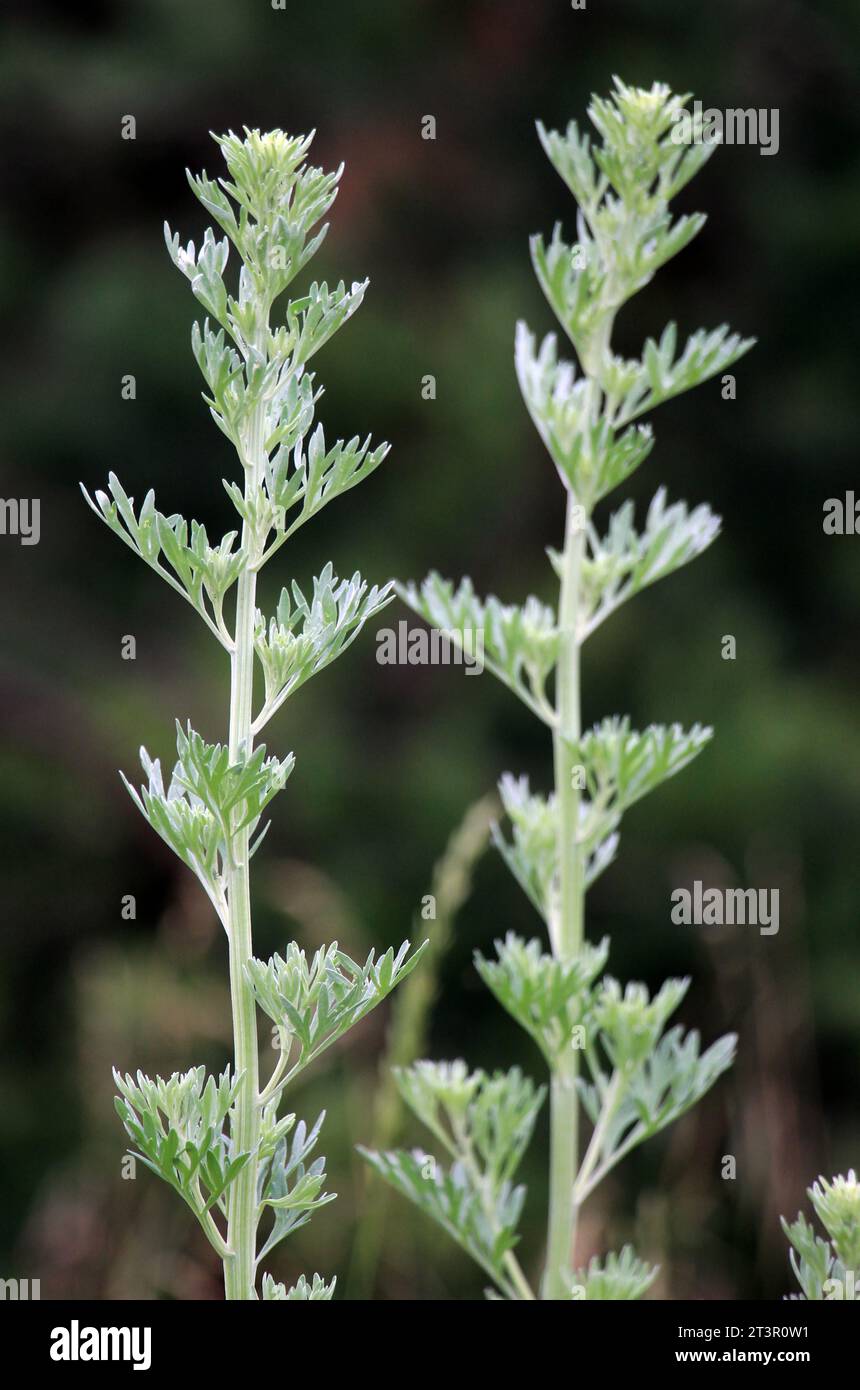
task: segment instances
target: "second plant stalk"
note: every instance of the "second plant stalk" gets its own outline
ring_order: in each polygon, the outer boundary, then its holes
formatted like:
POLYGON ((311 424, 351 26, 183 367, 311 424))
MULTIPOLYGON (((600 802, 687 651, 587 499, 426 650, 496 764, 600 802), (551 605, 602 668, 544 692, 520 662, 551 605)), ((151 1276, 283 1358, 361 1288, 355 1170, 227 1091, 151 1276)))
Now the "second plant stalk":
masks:
MULTIPOLYGON (((548 1228, 541 1294, 546 1299, 640 1299, 657 1274, 628 1247, 574 1269, 577 1216, 582 1203, 625 1155, 689 1108, 731 1063, 735 1040, 729 1035, 702 1053, 697 1033, 667 1026, 690 981, 669 979, 657 993, 603 974, 609 943, 589 944, 584 935, 584 893, 616 856, 622 816, 635 802, 687 765, 711 739, 709 728, 653 725, 637 733, 626 719, 610 718, 585 732, 581 714, 581 651, 597 628, 636 593, 694 559, 715 539, 720 523, 706 506, 668 505, 660 487, 637 531, 631 502, 623 503, 600 534, 594 508, 644 462, 654 444, 650 427, 636 422, 654 406, 724 370, 751 346, 724 328, 693 334, 679 354, 674 324, 645 345, 640 359, 623 359, 611 350, 612 329, 618 310, 702 229, 704 216, 671 216, 670 202, 713 152, 680 98, 660 83, 645 91, 617 81, 610 98, 594 97, 588 111, 600 143, 571 123, 563 134, 538 128, 544 149, 578 204, 575 242, 566 243, 557 224, 550 239, 532 238, 532 262, 542 289, 578 357, 578 368, 561 357, 553 333, 538 343, 523 323, 516 330, 515 366, 526 405, 566 491, 562 549, 548 552, 560 588, 554 607, 532 595, 521 605, 479 599, 467 578, 457 586, 435 574, 400 591, 414 611, 472 651, 482 636, 485 667, 517 694, 553 737, 554 788, 548 796, 532 791, 526 778, 503 777, 500 789, 514 838, 496 837, 498 848, 545 924, 549 947, 511 932, 496 944, 496 959, 475 959, 485 984, 539 1047, 550 1074, 550 1142, 548 1228), (580 1107, 592 1123, 584 1154, 579 1139, 580 1107), (674 138, 682 125, 690 137, 685 145, 674 138)), ((433 1156, 401 1151, 366 1154, 378 1172, 448 1231, 494 1280, 496 1296, 533 1297, 513 1257, 525 1191, 513 1180, 544 1095, 518 1071, 470 1072, 464 1063, 420 1062, 398 1073, 403 1097, 450 1157, 448 1168, 433 1156)))

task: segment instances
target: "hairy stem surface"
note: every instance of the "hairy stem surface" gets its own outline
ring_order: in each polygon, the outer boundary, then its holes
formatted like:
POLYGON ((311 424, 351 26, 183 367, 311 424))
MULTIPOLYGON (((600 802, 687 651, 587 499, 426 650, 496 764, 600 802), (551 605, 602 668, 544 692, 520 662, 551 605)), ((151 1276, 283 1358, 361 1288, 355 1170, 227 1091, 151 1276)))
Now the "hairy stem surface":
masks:
MULTIPOLYGON (((225 1293, 228 1300, 254 1300, 257 1214, 257 1149, 259 1137, 259 1060, 255 998, 244 969, 253 954, 250 896, 249 830, 247 826, 232 836, 232 863, 228 870, 230 984, 234 1039, 234 1073, 242 1078, 231 1129, 234 1153, 248 1152, 252 1155, 229 1189, 228 1222, 228 1243, 231 1253, 225 1261, 225 1293)), ((238 581, 235 631, 231 665, 229 748, 231 763, 251 754, 253 743, 254 628, 256 600, 255 539, 246 520, 243 526, 242 542, 249 560, 238 581)), ((258 491, 265 406, 256 407, 250 424, 244 495, 251 500, 258 491)))
MULTIPOLYGON (((552 949, 561 961, 575 958, 583 942, 583 868, 578 839, 580 793, 574 773, 576 758, 574 744, 581 734, 579 645, 576 631, 584 534, 579 511, 569 493, 566 518, 564 556, 559 609, 562 639, 558 671, 558 724, 553 738, 556 794, 559 808, 560 897, 558 927, 552 949)), ((552 1075, 550 1101, 550 1161, 547 1259, 542 1290, 544 1299, 560 1300, 569 1297, 565 1277, 571 1266, 575 1236, 576 1214, 574 1187, 578 1158, 578 1103, 576 1086, 579 1060, 578 1050, 570 1047, 561 1057, 552 1075)))

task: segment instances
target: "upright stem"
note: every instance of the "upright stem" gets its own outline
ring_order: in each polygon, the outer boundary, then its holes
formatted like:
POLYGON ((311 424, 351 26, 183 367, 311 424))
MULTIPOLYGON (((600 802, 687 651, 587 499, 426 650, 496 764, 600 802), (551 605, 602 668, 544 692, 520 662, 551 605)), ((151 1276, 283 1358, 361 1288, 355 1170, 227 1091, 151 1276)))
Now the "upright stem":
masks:
MULTIPOLYGON (((582 505, 569 489, 567 496, 564 551, 559 604, 560 652, 557 673, 558 722, 553 736, 555 787, 558 809, 559 914, 552 950, 559 960, 568 961, 580 954, 584 938, 584 857, 579 843, 580 789, 574 774, 577 760, 576 745, 581 736, 580 652, 578 629, 582 564, 585 551, 585 529, 582 505)), ((575 1191, 579 1146, 579 1108, 577 1088, 579 1049, 572 1047, 560 1056, 551 1078, 550 1107, 550 1166, 547 1258, 542 1288, 543 1299, 562 1300, 570 1297, 567 1278, 574 1260, 579 1197, 575 1191)), ((614 313, 609 305, 581 366, 589 379, 589 416, 594 425, 599 421, 603 397, 599 381, 610 343, 614 313)))
MULTIPOLYGON (((235 1072, 243 1077, 230 1126, 234 1152, 249 1152, 252 1156, 229 1188, 227 1245, 232 1253, 224 1261, 226 1299, 231 1300, 255 1299, 255 1278, 259 1120, 259 1063, 256 1008, 253 992, 245 974, 245 966, 253 954, 250 896, 249 827, 233 833, 231 862, 226 873, 229 910, 229 957, 235 1072)), ((247 562, 238 580, 235 633, 231 664, 229 751, 231 763, 251 754, 253 743, 254 626, 256 602, 255 537, 245 521, 242 540, 247 562)), ((251 501, 259 491, 265 406, 256 407, 250 423, 245 479, 245 498, 251 501)))
MULTIPOLYGON (((580 791, 573 773, 576 762, 575 744, 581 733, 579 645, 576 632, 584 534, 574 497, 568 495, 559 613, 561 644, 557 679, 558 723, 554 736, 555 788, 559 813, 558 854, 560 869, 560 897, 557 934, 552 949, 559 960, 570 960, 580 952, 583 939, 583 866, 578 842, 580 791)), ((560 1300, 570 1297, 565 1276, 571 1269, 576 1225, 574 1186, 578 1160, 578 1111, 577 1084, 579 1053, 572 1047, 562 1054, 552 1074, 550 1102, 550 1162, 547 1258, 542 1291, 543 1299, 560 1300)))

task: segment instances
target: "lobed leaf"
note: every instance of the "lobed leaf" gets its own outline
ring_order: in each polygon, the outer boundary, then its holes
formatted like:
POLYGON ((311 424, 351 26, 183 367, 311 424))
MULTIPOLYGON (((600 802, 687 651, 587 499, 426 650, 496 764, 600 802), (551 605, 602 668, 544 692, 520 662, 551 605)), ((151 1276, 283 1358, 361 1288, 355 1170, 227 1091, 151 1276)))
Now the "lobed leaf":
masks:
POLYGON ((497 960, 491 962, 476 952, 475 963, 481 978, 502 1005, 537 1043, 551 1069, 565 1050, 571 1046, 576 1029, 590 1026, 594 1005, 592 985, 605 966, 609 947, 608 937, 596 947, 586 943, 576 958, 562 961, 543 951, 537 939, 527 942, 510 931, 503 941, 495 941, 497 960))
POLYGON ((516 1231, 526 1189, 512 1186, 512 1179, 530 1139, 546 1088, 538 1088, 516 1068, 491 1075, 478 1071, 470 1073, 461 1060, 450 1063, 421 1062, 395 1071, 398 1087, 410 1107, 449 1151, 454 1161, 447 1170, 421 1150, 380 1153, 358 1149, 379 1173, 443 1227, 493 1278, 507 1297, 519 1296, 510 1279, 509 1256, 517 1240, 516 1231))
POLYGON ((642 359, 634 386, 621 403, 618 413, 619 422, 627 423, 672 397, 693 388, 721 372, 738 360, 755 345, 755 338, 743 339, 724 324, 711 331, 699 330, 690 336, 680 357, 675 359, 677 336, 676 324, 669 322, 659 341, 649 338, 645 344, 642 359))
MULTIPOLYGON (((528 777, 515 778, 507 772, 500 781, 499 789, 504 808, 512 823, 513 843, 507 842, 497 824, 492 831, 493 841, 513 875, 546 923, 552 935, 556 927, 559 909, 559 818, 557 798, 554 793, 547 796, 531 792, 528 777)), ((619 841, 617 830, 621 815, 612 808, 580 797, 580 825, 577 840, 583 859, 583 886, 587 890, 614 860, 619 841)))
POLYGON ((840 1175, 829 1181, 821 1176, 808 1190, 808 1194, 821 1223, 826 1229, 837 1255, 845 1266, 860 1269, 860 1187, 854 1170, 849 1170, 847 1177, 840 1175))
POLYGON ((372 950, 363 966, 354 962, 334 943, 317 951, 309 964, 304 951, 294 941, 288 946, 285 956, 275 955, 267 963, 254 958, 247 963, 246 972, 260 1006, 280 1029, 280 1046, 286 1063, 295 1047, 286 1080, 291 1079, 380 1003, 416 966, 426 947, 426 942, 408 957, 409 943, 405 941, 396 955, 391 947, 377 960, 372 950))
POLYGON ((225 1071, 217 1080, 201 1066, 163 1080, 160 1076, 151 1079, 138 1071, 136 1078, 113 1069, 114 1080, 120 1093, 115 1099, 116 1109, 130 1138, 138 1147, 135 1156, 183 1197, 212 1240, 213 1228, 207 1224, 207 1213, 214 1206, 226 1214, 225 1192, 251 1156, 248 1152, 236 1152, 225 1126, 243 1080, 225 1071))
POLYGON ((688 980, 669 980, 650 1002, 645 985, 631 984, 623 993, 615 980, 603 982, 594 1013, 595 1029, 614 1072, 610 1079, 602 1069, 596 1049, 592 1048, 585 1054, 594 1082, 578 1079, 582 1102, 593 1123, 601 1127, 602 1139, 597 1170, 580 1176, 580 1201, 584 1199, 608 1171, 630 1151, 679 1118, 705 1094, 734 1061, 737 1037, 728 1033, 701 1053, 699 1033, 676 1026, 663 1033, 666 1022, 687 990, 688 980))
POLYGON ((594 1255, 585 1269, 580 1269, 573 1273, 570 1281, 571 1297, 588 1301, 634 1301, 642 1298, 652 1284, 658 1273, 658 1268, 649 1265, 638 1257, 631 1246, 625 1245, 620 1253, 610 1252, 604 1261, 594 1255))
POLYGON ((538 348, 534 336, 522 322, 517 325, 515 365, 524 402, 565 486, 588 515, 599 500, 631 476, 654 447, 650 427, 633 425, 619 431, 605 416, 593 417, 593 388, 589 377, 577 377, 573 364, 558 359, 555 334, 548 334, 538 348))
POLYGON ((430 625, 438 629, 471 660, 482 659, 487 668, 507 685, 546 723, 554 723, 555 715, 546 698, 545 686, 558 661, 560 638, 553 610, 531 595, 522 606, 505 605, 492 595, 485 602, 477 597, 470 579, 464 578, 458 587, 435 572, 430 573, 419 588, 413 583, 397 586, 398 595, 430 625))
POLYGON ((255 651, 263 671, 265 690, 264 705, 253 726, 255 734, 292 694, 341 655, 359 634, 367 621, 381 612, 393 597, 393 584, 369 588, 357 572, 348 580, 338 580, 330 562, 314 581, 312 597, 307 598, 294 580, 291 593, 286 588, 281 591, 276 617, 271 618, 267 629, 261 613, 256 613, 255 651))
POLYGON ((514 1296, 505 1266, 505 1257, 517 1243, 516 1231, 525 1195, 525 1188, 507 1185, 499 1192, 491 1205, 485 1205, 464 1166, 456 1161, 448 1170, 421 1150, 376 1153, 359 1146, 358 1150, 380 1176, 433 1220, 480 1265, 509 1297, 514 1296))
POLYGON ((627 716, 604 719, 571 747, 584 768, 588 791, 593 803, 609 814, 617 817, 658 786, 685 768, 706 746, 713 736, 713 729, 696 724, 686 731, 679 725, 652 725, 640 732, 631 729, 627 716))
POLYGON ((139 751, 147 782, 138 792, 122 773, 122 779, 137 808, 156 832, 198 878, 227 930, 229 918, 226 869, 233 861, 234 837, 247 828, 252 835, 268 802, 284 786, 296 763, 293 753, 283 759, 267 758, 265 745, 258 745, 251 755, 232 762, 226 745, 208 743, 189 726, 184 732, 177 721, 177 759, 168 788, 164 788, 160 760, 150 758, 144 747, 139 751))
POLYGON ((314 1212, 335 1199, 336 1194, 327 1194, 322 1191, 326 1179, 325 1158, 321 1157, 308 1161, 318 1139, 325 1116, 323 1111, 309 1131, 303 1120, 296 1126, 291 1144, 285 1136, 278 1141, 272 1153, 263 1158, 258 1167, 258 1184, 261 1213, 266 1206, 273 1210, 273 1223, 269 1234, 256 1256, 258 1264, 287 1236, 307 1223, 314 1212))
POLYGON ((337 1278, 333 1278, 327 1285, 321 1275, 314 1273, 312 1283, 308 1283, 304 1275, 300 1276, 296 1284, 287 1289, 283 1283, 277 1283, 270 1274, 264 1274, 262 1281, 262 1299, 268 1301, 325 1301, 333 1299, 337 1278))
POLYGON ((128 497, 115 474, 110 473, 108 483, 109 494, 99 489, 93 499, 81 483, 82 493, 92 509, 119 537, 172 587, 190 602, 224 646, 230 646, 230 639, 223 626, 222 611, 225 596, 242 571, 247 558, 241 547, 235 550, 236 531, 229 532, 215 548, 210 545, 205 527, 193 520, 190 525, 190 542, 188 523, 178 513, 167 517, 156 508, 153 490, 147 493, 137 515, 133 499, 128 497), (171 566, 170 571, 163 568, 163 559, 171 566))
POLYGON ((802 1213, 798 1213, 797 1221, 790 1224, 781 1217, 782 1228, 791 1245, 789 1255, 792 1268, 801 1290, 801 1294, 792 1296, 802 1301, 824 1301, 828 1298, 824 1286, 832 1279, 838 1279, 844 1283, 846 1271, 837 1261, 830 1243, 817 1235, 802 1213))
POLYGON ((588 528, 588 553, 582 565, 578 636, 581 643, 622 604, 646 587, 665 577, 703 552, 719 534, 720 520, 705 504, 689 510, 684 502, 666 506, 666 489, 660 487, 649 507, 643 532, 637 533, 633 524, 634 506, 630 500, 611 516, 605 537, 600 538, 592 526, 588 528))

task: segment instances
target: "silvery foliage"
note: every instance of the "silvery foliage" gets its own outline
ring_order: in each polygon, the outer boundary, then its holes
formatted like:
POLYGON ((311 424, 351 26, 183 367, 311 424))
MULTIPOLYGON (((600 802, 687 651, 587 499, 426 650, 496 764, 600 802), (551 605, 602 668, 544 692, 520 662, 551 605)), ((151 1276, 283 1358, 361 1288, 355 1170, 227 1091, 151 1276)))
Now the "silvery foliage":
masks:
MULTIPOLYGON (((192 329, 192 349, 205 383, 204 399, 216 424, 238 453, 243 482, 223 481, 239 522, 214 546, 201 523, 158 510, 151 489, 138 507, 114 474, 87 502, 110 529, 193 607, 232 658, 240 640, 224 608, 232 589, 251 566, 257 573, 300 526, 368 476, 382 462, 390 446, 365 439, 327 441, 314 413, 322 390, 307 363, 360 306, 368 283, 313 283, 304 295, 288 301, 280 325, 269 320, 272 307, 310 260, 328 230, 323 220, 335 198, 342 170, 329 174, 305 161, 311 138, 247 131, 215 138, 226 161, 226 176, 188 175, 190 187, 224 234, 207 229, 198 247, 164 226, 168 252, 205 313, 192 329), (254 421, 261 422, 260 454, 252 460, 254 421), (228 263, 235 255, 240 265, 231 289, 228 263)), ((142 1162, 181 1193, 225 1262, 230 1254, 220 1220, 228 1216, 228 1192, 236 1176, 252 1162, 258 1190, 257 1224, 268 1212, 271 1223, 257 1250, 257 1263, 326 1201, 324 1159, 312 1156, 323 1117, 310 1130, 292 1114, 277 1118, 285 1087, 295 1074, 381 1001, 416 962, 406 948, 357 965, 335 945, 319 951, 311 963, 293 942, 283 957, 249 961, 246 986, 274 1023, 280 1046, 278 1065, 267 1086, 249 1101, 260 1109, 257 1151, 243 1151, 230 1137, 244 1078, 226 1071, 217 1081, 199 1068, 167 1079, 116 1075, 119 1114, 142 1162)), ((229 935, 231 930, 230 873, 237 868, 239 835, 251 834, 250 855, 262 839, 261 817, 294 768, 294 756, 268 758, 263 744, 232 758, 228 748, 177 724, 177 760, 166 786, 159 760, 140 750, 146 781, 139 791, 123 780, 142 815, 197 877, 229 935)), ((307 596, 296 582, 282 590, 273 616, 253 614, 247 658, 257 662, 264 696, 249 726, 255 736, 292 694, 344 652, 365 625, 392 598, 392 585, 368 587, 359 574, 340 581, 327 564, 307 596)), ((264 1299, 330 1299, 335 1286, 316 1275, 288 1289, 263 1275, 264 1299)))
MULTIPOLYGON (((632 502, 623 502, 602 529, 593 519, 595 506, 642 465, 654 446, 653 429, 640 418, 661 403, 725 370, 753 345, 723 327, 693 334, 680 350, 674 323, 645 344, 640 359, 622 360, 608 347, 611 325, 617 310, 700 231, 703 215, 673 217, 669 203, 706 161, 713 147, 700 142, 681 148, 669 137, 675 115, 687 102, 659 83, 645 91, 617 82, 609 99, 594 97, 588 112, 601 140, 597 144, 572 121, 564 133, 538 127, 542 147, 578 202, 575 240, 566 243, 560 228, 531 240, 532 261, 540 286, 576 353, 578 365, 563 358, 555 333, 540 340, 521 322, 516 331, 515 368, 523 399, 585 533, 578 578, 575 644, 581 647, 601 624, 636 594, 699 556, 715 540, 720 522, 707 506, 670 502, 660 486, 637 530, 632 502)), ((625 1154, 687 1110, 732 1063, 736 1038, 728 1035, 703 1052, 697 1034, 668 1024, 689 982, 669 981, 652 998, 643 984, 622 985, 603 974, 610 943, 584 944, 572 958, 560 949, 562 857, 575 859, 582 892, 614 861, 624 812, 695 758, 712 737, 710 728, 653 725, 638 733, 626 718, 608 718, 580 736, 565 728, 550 692, 560 657, 563 628, 557 607, 534 595, 521 606, 478 597, 468 577, 457 584, 433 573, 422 584, 399 586, 400 596, 429 623, 449 631, 482 630, 487 668, 518 694, 564 745, 578 781, 577 825, 562 822, 557 788, 548 795, 532 790, 527 779, 506 774, 499 784, 512 838, 496 830, 496 845, 545 924, 550 947, 509 934, 497 942, 495 960, 476 957, 481 978, 539 1048, 553 1076, 571 1046, 581 1049, 585 1072, 576 1082, 593 1134, 573 1189, 577 1207, 625 1154)), ((530 1297, 512 1278, 514 1198, 465 1160, 475 1136, 470 1098, 458 1109, 459 1146, 451 1173, 423 1168, 420 1154, 371 1155, 371 1161, 386 1178, 442 1224, 495 1278, 497 1296, 530 1297)), ((581 1270, 562 1273, 571 1298, 639 1298, 655 1275, 627 1248, 581 1270)), ((444 1066, 421 1063, 401 1078, 401 1090, 420 1119, 441 1139, 437 1113, 451 1106, 451 1076, 444 1066)), ((469 1096, 482 1096, 483 1074, 456 1073, 469 1096)), ((550 562, 561 580, 567 556, 549 550, 550 562)), ((513 1152, 519 1157, 523 1131, 517 1129, 513 1152)), ((518 1073, 511 1086, 518 1095, 525 1084, 518 1073)))
MULTIPOLYGON (((149 782, 137 790, 120 774, 134 802, 151 826, 197 876, 226 930, 230 929, 226 868, 231 859, 235 834, 248 826, 254 834, 263 811, 275 794, 283 788, 296 762, 292 753, 282 760, 267 758, 265 744, 258 745, 249 758, 231 765, 226 745, 209 745, 189 725, 185 732, 177 722, 177 760, 166 792, 159 759, 152 760, 144 747, 140 751, 141 761, 149 782)), ((263 831, 251 848, 252 854, 262 836, 263 831)))
POLYGON ((372 950, 363 966, 356 964, 334 943, 317 951, 310 962, 294 942, 289 944, 285 958, 275 954, 268 962, 252 959, 247 971, 258 1005, 277 1026, 280 1065, 284 1072, 284 1086, 387 996, 413 970, 423 952, 423 947, 409 955, 409 942, 404 942, 397 953, 391 948, 377 960, 372 950))
POLYGON ((264 1275, 262 1283, 262 1297, 264 1301, 330 1301, 333 1296, 336 1284, 335 1278, 327 1285, 320 1275, 315 1273, 312 1282, 308 1283, 303 1274, 296 1283, 287 1290, 284 1284, 274 1281, 271 1275, 264 1275))
POLYGON ((860 1301, 860 1184, 853 1169, 845 1176, 839 1175, 828 1181, 821 1177, 806 1191, 828 1238, 822 1239, 801 1212, 792 1224, 782 1217, 782 1227, 790 1243, 790 1263, 802 1292, 787 1296, 802 1301, 860 1301))
POLYGON ((573 1300, 608 1301, 634 1301, 643 1297, 657 1276, 658 1270, 637 1257, 632 1247, 627 1245, 618 1253, 610 1251, 604 1262, 594 1255, 586 1268, 576 1271, 569 1280, 570 1296, 573 1300))
POLYGON ((237 1084, 226 1070, 217 1081, 202 1066, 164 1080, 158 1077, 153 1081, 139 1071, 136 1078, 113 1071, 114 1079, 120 1094, 114 1102, 128 1134, 138 1146, 138 1159, 180 1193, 205 1228, 213 1207, 226 1215, 225 1193, 233 1178, 249 1159, 248 1153, 233 1153, 224 1128, 236 1095, 237 1084))
POLYGON ((484 602, 479 599, 469 578, 464 578, 457 588, 434 572, 429 575, 419 590, 414 584, 397 587, 401 597, 428 623, 449 635, 450 639, 463 649, 474 651, 475 637, 483 633, 483 663, 539 716, 551 723, 553 715, 544 690, 558 658, 559 636, 553 609, 531 596, 522 606, 504 605, 492 595, 484 602))
POLYGON ((517 1240, 516 1232, 526 1189, 514 1183, 515 1174, 532 1133, 545 1093, 515 1068, 506 1073, 470 1072, 460 1059, 452 1063, 419 1062, 413 1067, 394 1070, 401 1096, 435 1137, 447 1163, 421 1150, 380 1153, 359 1149, 377 1171, 437 1222, 475 1259, 503 1293, 512 1298, 519 1296, 511 1275, 510 1254, 517 1240))

